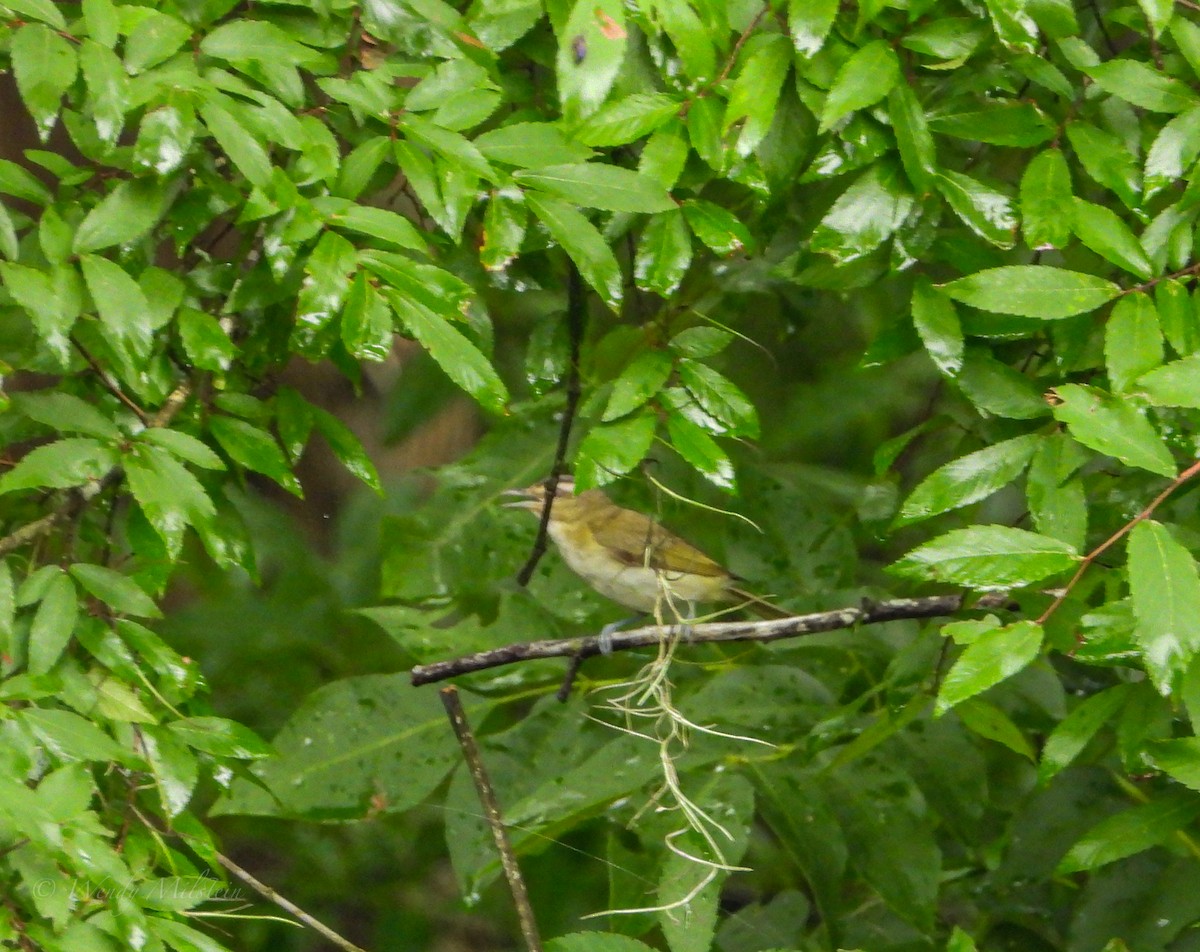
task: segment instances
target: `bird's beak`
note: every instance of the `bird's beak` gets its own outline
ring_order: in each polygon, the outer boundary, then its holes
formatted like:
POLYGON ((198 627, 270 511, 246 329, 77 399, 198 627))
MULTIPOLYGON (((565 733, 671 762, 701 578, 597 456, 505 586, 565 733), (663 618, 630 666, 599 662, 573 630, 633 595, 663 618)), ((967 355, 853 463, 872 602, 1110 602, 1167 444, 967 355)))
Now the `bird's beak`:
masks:
POLYGON ((529 510, 536 510, 542 506, 542 497, 538 491, 541 487, 535 487, 517 488, 506 490, 501 493, 501 497, 514 497, 514 501, 502 503, 502 508, 513 508, 529 510))

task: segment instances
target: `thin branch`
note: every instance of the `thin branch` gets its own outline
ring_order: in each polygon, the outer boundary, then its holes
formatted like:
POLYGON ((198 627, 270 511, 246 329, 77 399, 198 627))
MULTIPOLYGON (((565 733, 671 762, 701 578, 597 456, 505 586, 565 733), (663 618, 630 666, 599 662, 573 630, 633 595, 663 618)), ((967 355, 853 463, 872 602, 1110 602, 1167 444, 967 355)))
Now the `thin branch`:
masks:
MULTIPOLYGON (((1007 594, 986 594, 971 604, 967 595, 946 595, 891 600, 850 608, 764 621, 688 624, 686 644, 706 644, 740 642, 769 642, 864 625, 907 619, 927 618, 954 614, 966 607, 988 609, 1009 607, 1013 602, 1007 594)), ((411 671, 412 684, 417 687, 474 672, 538 659, 564 657, 585 659, 602 653, 602 640, 598 635, 580 638, 545 640, 521 643, 415 667, 411 671)), ((608 640, 612 652, 660 645, 664 639, 680 636, 682 630, 679 625, 653 625, 612 634, 608 640)))
POLYGON ((513 898, 525 943, 529 952, 541 952, 542 946, 534 914, 516 856, 503 821, 494 789, 491 784, 481 754, 455 687, 447 686, 439 692, 469 769, 501 860, 502 868, 513 898))
POLYGON ((147 423, 148 416, 142 408, 121 390, 120 386, 79 341, 72 337, 71 342, 98 377, 103 384, 117 399, 123 403, 136 414, 143 424, 147 423))
POLYGON ((366 952, 364 950, 319 921, 272 888, 256 879, 252 874, 218 851, 214 856, 222 866, 265 899, 277 905, 308 927, 321 935, 334 945, 346 952, 366 952))
POLYGON ((1146 519, 1171 495, 1182 485, 1200 473, 1200 460, 1197 460, 1175 479, 1148 505, 1112 535, 1083 558, 1074 576, 1037 620, 1038 625, 1044 624, 1053 613, 1059 608, 1079 582, 1091 564, 1126 535, 1140 522, 1146 519))
POLYGON ((528 584, 547 546, 547 532, 552 506, 559 480, 566 470, 566 460, 570 435, 581 394, 580 369, 580 356, 586 316, 586 298, 580 274, 574 263, 569 261, 567 316, 569 339, 569 363, 566 381, 566 402, 560 427, 558 441, 540 517, 538 531, 529 557, 517 576, 517 583, 523 587, 528 584))

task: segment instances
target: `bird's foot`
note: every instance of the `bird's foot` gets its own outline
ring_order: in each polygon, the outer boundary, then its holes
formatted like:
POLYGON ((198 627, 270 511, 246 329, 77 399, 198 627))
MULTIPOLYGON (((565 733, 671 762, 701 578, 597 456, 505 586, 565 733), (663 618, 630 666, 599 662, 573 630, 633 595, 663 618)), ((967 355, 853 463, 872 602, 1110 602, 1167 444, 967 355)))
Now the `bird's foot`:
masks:
POLYGON ((611 654, 613 650, 613 634, 617 632, 632 622, 640 620, 643 616, 638 615, 627 618, 605 625, 601 630, 598 636, 598 642, 600 653, 606 656, 611 654))

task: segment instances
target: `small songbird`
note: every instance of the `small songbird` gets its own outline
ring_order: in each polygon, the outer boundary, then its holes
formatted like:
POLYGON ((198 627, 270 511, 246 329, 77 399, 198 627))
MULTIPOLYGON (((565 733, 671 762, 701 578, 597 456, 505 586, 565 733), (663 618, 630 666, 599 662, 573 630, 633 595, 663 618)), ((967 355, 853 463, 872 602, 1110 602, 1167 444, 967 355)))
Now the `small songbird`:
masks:
MULTIPOLYGON (((572 477, 564 476, 558 481, 547 530, 569 567, 603 595, 635 611, 653 613, 658 606, 669 615, 673 611, 668 602, 675 604, 677 613, 693 603, 739 603, 767 618, 788 617, 786 612, 737 587, 738 578, 695 547, 671 533, 644 514, 616 506, 601 491, 594 489, 576 494, 572 477)), ((526 488, 506 492, 521 499, 505 505, 541 515, 546 495, 546 484, 538 483, 526 488)))

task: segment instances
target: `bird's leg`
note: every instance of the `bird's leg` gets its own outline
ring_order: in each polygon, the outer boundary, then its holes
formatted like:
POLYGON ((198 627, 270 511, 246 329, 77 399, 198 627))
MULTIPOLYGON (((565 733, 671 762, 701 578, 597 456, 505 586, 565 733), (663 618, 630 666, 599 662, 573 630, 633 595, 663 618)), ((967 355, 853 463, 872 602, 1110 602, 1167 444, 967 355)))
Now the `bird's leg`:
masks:
POLYGON ((598 641, 601 655, 611 655, 613 648, 612 635, 629 624, 647 618, 644 612, 633 616, 607 624, 601 630, 598 636, 598 641))

